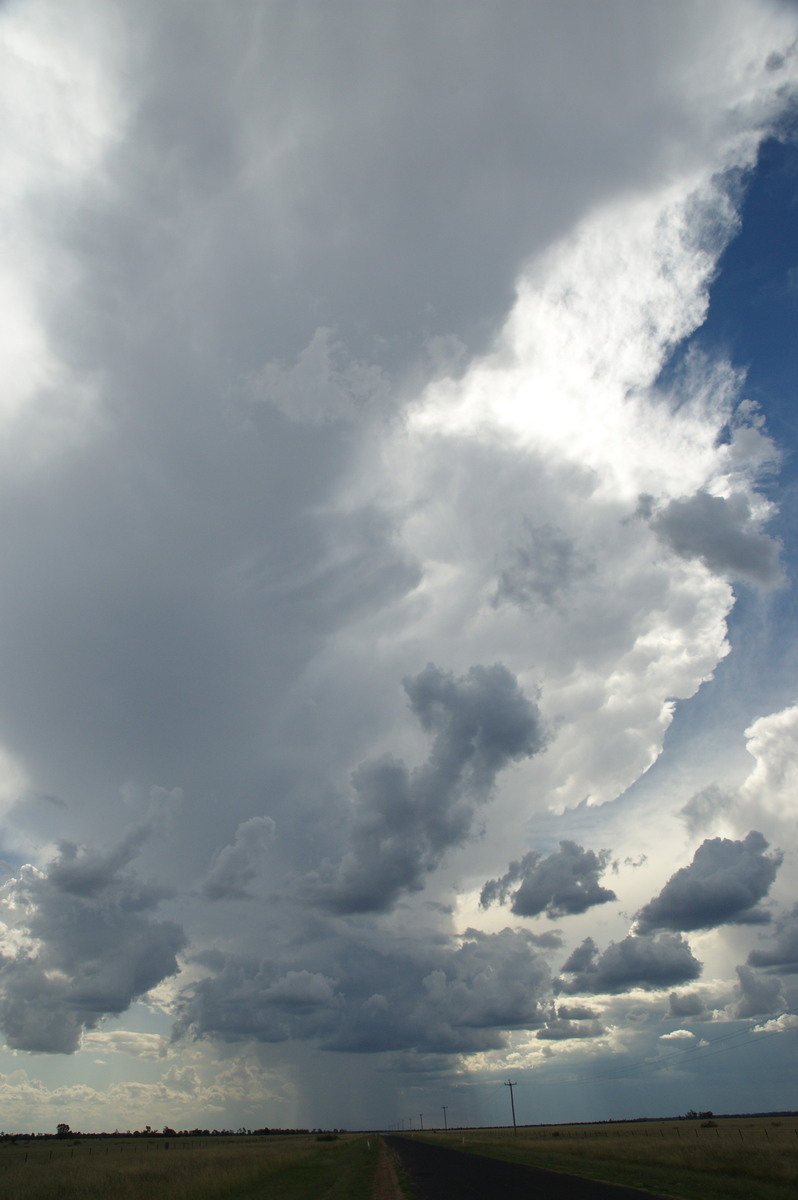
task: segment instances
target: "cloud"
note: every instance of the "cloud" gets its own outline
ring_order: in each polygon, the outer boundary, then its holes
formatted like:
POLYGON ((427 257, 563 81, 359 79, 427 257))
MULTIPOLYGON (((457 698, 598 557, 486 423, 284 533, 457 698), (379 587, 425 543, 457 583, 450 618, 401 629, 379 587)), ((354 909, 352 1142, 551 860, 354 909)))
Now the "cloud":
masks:
POLYGON ((256 816, 238 826, 233 844, 224 847, 215 854, 211 869, 199 888, 202 895, 211 900, 249 898, 251 894, 248 887, 260 874, 267 853, 275 837, 276 825, 270 817, 256 816))
POLYGON ((385 408, 389 384, 379 366, 348 359, 345 347, 336 339, 330 329, 319 327, 291 369, 274 362, 264 365, 246 384, 246 394, 271 404, 293 420, 318 423, 357 418, 365 406, 370 406, 378 412, 385 408))
POLYGON ((72 843, 63 843, 59 855, 42 871, 27 865, 1 889, 5 923, 0 961, 0 1025, 11 1048, 48 1053, 70 1053, 77 1049, 83 1031, 94 1029, 106 1015, 121 1013, 162 980, 178 972, 177 954, 187 942, 182 928, 171 920, 154 920, 151 915, 166 894, 126 870, 147 832, 139 825, 106 851, 81 850, 72 843))
POLYGON ((351 777, 355 793, 350 838, 352 848, 338 864, 326 864, 308 886, 315 901, 339 913, 389 910, 403 892, 420 890, 425 875, 433 871, 447 851, 468 839, 476 807, 488 800, 499 772, 511 763, 541 752, 546 742, 538 707, 525 697, 512 673, 501 665, 473 667, 460 679, 430 663, 418 676, 406 678, 404 685, 413 711, 425 732, 435 737, 425 765, 410 771, 403 761, 390 757, 363 762, 351 777))
POLYGON ((760 939, 760 948, 755 948, 749 953, 747 962, 750 967, 765 968, 772 972, 784 974, 798 974, 798 903, 789 912, 784 914, 776 920, 771 938, 767 940, 760 939))
POLYGON ((678 1029, 660 1036, 660 1041, 671 1040, 688 1040, 692 1039, 696 1036, 690 1031, 682 1029, 678 1029))
POLYGON ((745 1019, 774 1014, 786 1007, 786 1000, 782 982, 779 978, 764 974, 760 974, 747 966, 737 966, 737 973, 739 982, 737 989, 738 998, 732 1009, 732 1015, 738 1019, 745 1019))
POLYGON ((674 552, 685 558, 699 558, 711 570, 766 587, 775 586, 784 582, 779 560, 780 544, 761 530, 762 518, 753 516, 749 497, 741 492, 727 497, 712 495, 702 490, 687 499, 672 499, 652 521, 652 528, 674 552))
POLYGON ((752 1028, 752 1033, 765 1032, 763 1033, 778 1032, 798 1028, 798 1014, 790 1013, 785 1013, 752 1028))
POLYGON ((574 1021, 590 1020, 594 1019, 599 1015, 592 1009, 583 1005, 577 1005, 557 1004, 557 1016, 562 1019, 574 1021))
POLYGON ((701 964, 694 957, 687 942, 678 936, 664 934, 655 938, 631 935, 616 943, 611 943, 600 956, 592 938, 587 938, 572 954, 562 968, 563 974, 571 978, 558 980, 559 989, 568 994, 587 993, 620 993, 637 987, 649 990, 663 988, 695 979, 700 974, 701 964))
POLYGON ((638 930, 644 933, 659 929, 686 931, 710 928, 729 923, 740 924, 763 923, 770 919, 769 914, 755 907, 767 894, 783 858, 781 854, 765 855, 768 843, 760 832, 752 831, 741 841, 719 838, 705 840, 697 849, 690 865, 682 868, 671 877, 658 896, 643 907, 637 917, 638 930))
POLYGON ((82 1039, 81 1048, 89 1051, 132 1055, 138 1059, 160 1060, 164 1058, 168 1051, 168 1039, 156 1034, 123 1030, 92 1030, 86 1032, 82 1039))
MULTIPOLYGON (((123 0, 3 5, 0 24, 4 250, 0 464, 0 662, 0 850, 12 865, 0 991, 13 1044, 65 1050, 157 979, 157 1007, 179 1013, 172 1075, 115 1093, 116 1113, 262 1111, 268 1102, 312 1125, 320 1075, 336 1071, 333 1121, 341 1120, 340 1066, 378 1054, 418 1067, 476 1053, 476 1072, 509 1050, 507 1031, 542 1030, 553 1001, 544 952, 566 943, 559 933, 456 934, 496 919, 473 904, 480 883, 519 859, 506 904, 588 916, 616 946, 582 955, 586 989, 677 985, 698 967, 680 938, 625 940, 591 844, 647 864, 612 881, 630 912, 655 893, 673 860, 665 738, 680 704, 705 688, 731 647, 732 577, 775 583, 778 555, 760 482, 778 458, 733 361, 692 354, 673 372, 673 355, 705 319, 721 251, 738 230, 741 193, 762 141, 784 113, 794 81, 794 13, 759 0, 654 6, 531 5, 393 3, 140 5, 133 21, 123 0), (192 1072, 212 1038, 224 1053, 279 1056, 294 1083, 275 1093, 242 1068, 226 1083, 192 1072), (128 822, 155 779, 184 791, 174 837, 147 837, 128 822), (579 849, 526 860, 530 829, 550 831, 579 849), (661 826, 641 815, 640 792, 662 785, 661 826), (190 940, 192 958, 174 978, 179 948, 190 940)), ((751 746, 769 741, 768 771, 786 770, 788 722, 765 718, 751 746)), ((546 1027, 563 1035, 598 1020, 575 1004, 546 1027)), ((791 813, 789 771, 779 792, 762 787, 755 803, 791 813)), ((787 844, 754 814, 732 837, 754 827, 787 844)), ((356 1085, 344 1101, 380 1112, 356 1085)), ((105 1123, 106 1094, 85 1103, 105 1123)))
POLYGON ((544 931, 529 934, 531 942, 542 949, 559 949, 563 944, 563 935, 558 931, 544 931))
POLYGON ((293 1038, 318 1041, 329 1050, 368 1053, 399 1050, 438 1054, 469 1053, 502 1046, 506 1029, 539 1027, 544 1019, 544 1001, 549 992, 550 974, 530 935, 509 929, 495 935, 469 930, 457 945, 403 947, 378 941, 369 949, 347 935, 329 939, 330 962, 336 977, 291 971, 278 979, 271 964, 226 955, 221 970, 184 990, 176 1036, 210 1036, 232 1041, 250 1038, 268 1042, 293 1038))
POLYGON ((595 1038, 603 1035, 605 1031, 599 1021, 573 1021, 562 1019, 547 1021, 545 1026, 536 1032, 536 1038, 543 1040, 554 1040, 558 1041, 565 1040, 595 1038))
POLYGON ((284 1010, 303 1010, 334 1004, 336 999, 335 981, 320 974, 303 970, 288 972, 265 990, 263 994, 265 1002, 277 1004, 284 1010))
MULTIPOLYGON (((297 1091, 272 1066, 260 1063, 251 1046, 237 1056, 215 1053, 205 1045, 184 1049, 184 1065, 172 1062, 158 1073, 152 1066, 155 1055, 144 1049, 145 1074, 143 1079, 127 1078, 102 1085, 95 1080, 92 1084, 44 1080, 19 1068, 0 1076, 0 1104, 15 1114, 15 1129, 35 1129, 54 1132, 57 1122, 67 1119, 75 1130, 143 1129, 147 1123, 158 1129, 168 1126, 176 1129, 257 1127, 263 1124, 263 1113, 275 1109, 292 1115, 284 1124, 298 1123, 293 1112, 297 1091)), ((134 1073, 139 1053, 131 1043, 129 1069, 134 1073)))
POLYGON ((744 809, 760 813, 771 822, 776 818, 783 822, 785 814, 790 814, 793 794, 798 778, 798 707, 793 705, 759 718, 746 729, 747 749, 755 761, 755 766, 740 788, 740 800, 744 809))
POLYGON ((489 881, 483 887, 479 903, 485 908, 495 901, 506 903, 507 896, 514 884, 521 884, 512 894, 511 911, 520 916, 534 916, 545 911, 549 919, 582 912, 591 907, 617 898, 613 891, 600 886, 598 879, 607 867, 611 851, 603 850, 597 854, 570 841, 560 841, 560 850, 545 857, 532 850, 519 861, 510 864, 508 871, 502 878, 489 881))
POLYGON ((733 797, 716 785, 712 784, 693 795, 679 812, 685 821, 688 831, 692 835, 698 834, 713 824, 717 817, 722 816, 732 807, 733 797))
POLYGON ((334 980, 321 973, 304 970, 280 972, 274 965, 225 953, 216 975, 204 978, 182 990, 173 1035, 175 1041, 189 1032, 195 1036, 211 1034, 224 1041, 282 1042, 291 1039, 303 1040, 331 1032, 336 1023, 336 1014, 340 1000, 334 980))
POLYGON ((674 1017, 700 1016, 706 1011, 707 1005, 702 995, 697 992, 689 992, 681 993, 671 992, 669 998, 669 1014, 674 1017))
POLYGON ((535 527, 528 524, 527 535, 523 544, 516 548, 506 566, 500 571, 494 599, 494 604, 511 603, 524 607, 533 607, 537 604, 553 605, 563 601, 567 593, 595 568, 577 549, 574 541, 555 526, 547 524, 535 527))

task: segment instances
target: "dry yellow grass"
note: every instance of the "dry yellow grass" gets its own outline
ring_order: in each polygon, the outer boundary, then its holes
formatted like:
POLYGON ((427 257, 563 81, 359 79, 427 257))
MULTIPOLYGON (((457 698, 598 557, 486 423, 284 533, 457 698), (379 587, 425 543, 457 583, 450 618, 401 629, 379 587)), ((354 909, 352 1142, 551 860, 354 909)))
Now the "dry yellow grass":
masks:
POLYGON ((0 1194, 4 1200, 159 1200, 239 1200, 262 1195, 267 1185, 284 1200, 313 1200, 320 1194, 341 1200, 369 1200, 377 1160, 378 1138, 349 1136, 334 1142, 319 1142, 312 1136, 169 1139, 168 1151, 162 1139, 136 1139, 25 1142, 0 1145, 0 1194))
POLYGON ((684 1121, 617 1123, 589 1126, 523 1127, 514 1135, 512 1130, 478 1130, 447 1135, 453 1143, 463 1149, 662 1192, 672 1195, 707 1200, 757 1196, 757 1200, 786 1200, 798 1194, 798 1118, 743 1118, 718 1120, 711 1123, 684 1121))

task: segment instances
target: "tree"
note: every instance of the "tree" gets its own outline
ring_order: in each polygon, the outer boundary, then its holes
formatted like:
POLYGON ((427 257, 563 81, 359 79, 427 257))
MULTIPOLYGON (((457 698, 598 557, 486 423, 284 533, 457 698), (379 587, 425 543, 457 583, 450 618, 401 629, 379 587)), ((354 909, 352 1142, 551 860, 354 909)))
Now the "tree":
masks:
POLYGON ((70 1125, 66 1123, 59 1123, 57 1126, 57 1136, 60 1138, 65 1138, 69 1136, 71 1131, 70 1129, 70 1125))

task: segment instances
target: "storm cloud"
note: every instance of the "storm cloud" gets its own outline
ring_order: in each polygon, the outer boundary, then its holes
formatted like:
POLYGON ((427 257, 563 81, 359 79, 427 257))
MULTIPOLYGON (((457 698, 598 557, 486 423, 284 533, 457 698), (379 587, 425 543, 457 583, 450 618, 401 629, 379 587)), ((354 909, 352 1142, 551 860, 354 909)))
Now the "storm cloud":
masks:
POLYGON ((693 955, 688 943, 678 935, 664 934, 655 938, 630 935, 619 942, 610 944, 601 955, 592 938, 587 938, 572 954, 561 969, 564 977, 557 982, 562 991, 569 994, 588 993, 619 993, 635 988, 654 990, 690 981, 698 977, 702 966, 693 955))
POLYGON ((770 920, 770 914, 756 906, 767 894, 775 878, 783 857, 779 852, 767 856, 768 843, 761 833, 752 830, 741 842, 722 838, 707 839, 698 847, 690 864, 676 872, 668 881, 660 894, 643 907, 637 917, 638 931, 643 932, 664 929, 683 931, 711 928, 724 924, 761 924, 770 920))
POLYGON ((652 522, 652 526, 665 543, 678 554, 687 558, 700 558, 711 570, 766 587, 783 582, 779 558, 780 544, 761 530, 761 519, 754 518, 748 496, 738 493, 727 497, 710 495, 703 490, 691 497, 671 500, 652 522))
POLYGON ((514 551, 507 566, 501 570, 494 600, 496 604, 507 602, 522 606, 533 606, 540 603, 553 605, 561 601, 570 588, 593 569, 589 559, 578 551, 573 541, 558 528, 547 524, 539 527, 530 527, 524 540, 514 551))
POLYGON ((524 696, 511 672, 499 664, 490 667, 474 666, 460 679, 429 663, 422 673, 404 681, 411 708, 425 732, 435 736, 426 764, 410 770, 403 761, 388 757, 361 764, 352 777, 354 791, 351 848, 338 865, 323 865, 317 880, 309 883, 314 900, 341 913, 387 910, 403 892, 421 889, 425 875, 434 870, 447 850, 461 844, 469 836, 476 807, 488 801, 498 773, 509 764, 541 752, 546 741, 538 706, 524 696))
POLYGON ((517 862, 511 863, 506 874, 499 879, 488 881, 482 889, 480 903, 485 908, 495 901, 504 904, 511 892, 511 912, 521 916, 535 916, 544 911, 550 919, 585 911, 591 907, 617 898, 614 892, 601 886, 597 880, 608 867, 610 851, 604 850, 597 853, 569 841, 561 841, 559 850, 545 857, 533 850, 517 862), (512 892, 514 884, 520 885, 512 892))
POLYGON ((564 1019, 555 1019, 547 1021, 544 1027, 536 1032, 536 1038, 543 1040, 556 1041, 562 1041, 586 1038, 593 1038, 601 1036, 605 1031, 598 1021, 575 1021, 564 1019))
MULTIPOLYGON (((691 985, 701 966, 679 931, 702 927, 723 1002, 752 943, 747 992, 795 959, 786 917, 768 941, 722 925, 789 910, 796 898, 752 833, 724 858, 711 843, 656 896, 683 851, 683 834, 741 836, 751 828, 789 853, 798 711, 783 708, 794 684, 785 592, 734 592, 737 579, 771 589, 792 571, 792 545, 778 511, 783 431, 750 351, 708 327, 734 239, 752 223, 747 204, 797 95, 795 10, 777 0, 697 0, 688 6, 566 0, 427 3, 423 0, 129 4, 119 0, 0 4, 2 302, 0 427, 0 860, 8 864, 0 957, 0 1075, 19 1071, 15 1051, 47 1053, 46 1083, 3 1084, 9 1109, 46 1126, 67 1098, 99 1128, 136 1120, 205 1125, 360 1125, 404 1116, 409 1073, 431 1107, 454 1095, 490 1121, 487 1079, 612 1052, 633 1026, 658 1045, 663 989, 691 985), (154 785, 175 799, 171 824, 146 817, 154 785), (758 765, 747 786, 741 730, 758 765)), ((590 1089, 569 1089, 563 1108, 587 1120, 590 1089)))
POLYGON ((707 1011, 707 1004, 704 997, 696 992, 687 992, 681 993, 671 992, 669 998, 669 1014, 674 1017, 700 1017, 707 1011))
POLYGON ((216 852, 210 871, 201 884, 201 893, 211 900, 228 899, 241 899, 251 896, 250 886, 262 871, 267 852, 275 837, 275 823, 270 817, 253 817, 239 826, 233 843, 216 852))
POLYGON ((502 1047, 506 1030, 536 1028, 543 1025, 551 975, 531 936, 510 929, 491 935, 468 929, 459 945, 400 947, 375 944, 368 948, 340 935, 330 942, 336 976, 292 970, 282 976, 268 963, 225 956, 214 972, 183 993, 176 1035, 211 1036, 231 1040, 282 1041, 290 1038, 313 1039, 332 1051, 361 1053, 408 1050, 420 1053, 453 1054, 502 1047))
POLYGON ((750 952, 747 961, 749 966, 766 969, 774 973, 793 974, 798 973, 798 903, 789 912, 785 913, 775 921, 772 936, 768 939, 760 939, 760 944, 750 952))
POLYGON ((168 893, 163 888, 144 882, 127 868, 150 831, 140 827, 131 831, 120 843, 103 852, 82 850, 73 843, 63 843, 58 856, 42 871, 28 865, 2 887, 5 951, 0 958, 0 1023, 9 1046, 28 1051, 71 1054, 78 1048, 83 1031, 95 1028, 108 1015, 118 1014, 164 979, 178 973, 177 955, 187 943, 182 928, 172 920, 154 920, 152 915, 168 893))
POLYGON ((739 1019, 747 1019, 764 1016, 769 1016, 783 1011, 787 1005, 783 984, 779 978, 766 974, 761 974, 747 966, 743 965, 736 968, 739 982, 737 988, 738 998, 732 1009, 733 1015, 739 1019))

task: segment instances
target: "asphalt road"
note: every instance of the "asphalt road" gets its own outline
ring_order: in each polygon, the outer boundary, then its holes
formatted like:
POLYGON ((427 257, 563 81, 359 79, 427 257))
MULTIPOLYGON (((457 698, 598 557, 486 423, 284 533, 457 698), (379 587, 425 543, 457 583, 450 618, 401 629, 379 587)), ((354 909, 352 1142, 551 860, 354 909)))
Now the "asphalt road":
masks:
POLYGON ((652 1200, 652 1193, 622 1187, 458 1151, 405 1137, 386 1136, 385 1141, 397 1154, 414 1190, 417 1200, 500 1200, 505 1197, 515 1200, 617 1200, 652 1200))

